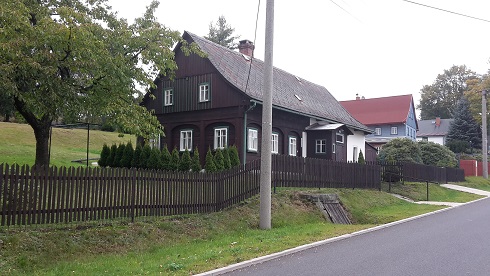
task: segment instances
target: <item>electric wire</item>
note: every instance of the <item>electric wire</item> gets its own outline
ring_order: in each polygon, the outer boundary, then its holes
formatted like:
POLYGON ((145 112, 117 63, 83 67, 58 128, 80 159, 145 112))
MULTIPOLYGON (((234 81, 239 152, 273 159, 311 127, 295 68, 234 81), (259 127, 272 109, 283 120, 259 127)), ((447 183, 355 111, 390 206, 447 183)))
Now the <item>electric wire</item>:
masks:
POLYGON ((460 13, 447 10, 440 8, 435 7, 420 3, 408 0, 402 0, 402 1, 413 4, 418 5, 429 8, 445 12, 461 16, 473 19, 490 23, 490 20, 480 18, 460 13))
POLYGON ((347 10, 345 9, 334 1, 335 0, 330 0, 330 1, 345 12, 352 17, 358 21, 358 22, 363 23, 363 22, 356 17, 347 10))
MULTIPOLYGON (((261 1, 259 0, 258 3, 256 18, 255 26, 254 37, 253 46, 255 47, 257 33, 258 25, 258 20, 259 16, 260 6, 261 1)), ((254 58, 254 54, 255 48, 252 52, 252 56, 250 60, 249 70, 248 72, 246 84, 244 92, 246 92, 248 87, 251 71, 252 63, 254 58)))

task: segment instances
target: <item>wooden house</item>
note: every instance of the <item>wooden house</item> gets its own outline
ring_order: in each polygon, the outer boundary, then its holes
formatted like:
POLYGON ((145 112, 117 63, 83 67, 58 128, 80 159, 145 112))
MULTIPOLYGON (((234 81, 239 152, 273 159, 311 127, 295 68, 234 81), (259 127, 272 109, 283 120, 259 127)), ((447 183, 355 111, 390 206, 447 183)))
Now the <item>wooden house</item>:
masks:
MULTIPOLYGON (((146 94, 143 104, 147 109, 152 110, 164 127, 166 137, 161 137, 157 144, 161 147, 166 144, 171 151, 175 147, 181 151, 198 148, 202 161, 208 149, 214 149, 235 145, 239 148, 241 162, 260 158, 262 94, 264 63, 253 57, 254 44, 247 40, 240 41, 239 51, 233 51, 189 32, 184 32, 183 37, 189 43, 195 42, 208 57, 203 58, 195 54, 186 56, 180 49, 180 44, 175 47, 175 60, 178 66, 173 79, 162 77, 155 81, 157 88, 150 92, 154 97, 146 94)), ((272 153, 346 161, 358 160, 356 155, 360 149, 365 152, 364 136, 372 131, 351 116, 325 88, 282 70, 274 67, 273 76, 273 91, 272 153)))

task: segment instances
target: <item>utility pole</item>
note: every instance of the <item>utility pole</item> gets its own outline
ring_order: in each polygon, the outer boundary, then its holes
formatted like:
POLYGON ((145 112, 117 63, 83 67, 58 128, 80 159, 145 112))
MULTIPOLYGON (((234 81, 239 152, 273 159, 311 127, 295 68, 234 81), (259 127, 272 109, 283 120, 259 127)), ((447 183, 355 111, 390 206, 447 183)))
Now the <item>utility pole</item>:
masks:
POLYGON ((266 11, 265 49, 264 62, 263 104, 262 109, 262 128, 261 151, 260 191, 260 212, 259 227, 262 229, 271 229, 271 162, 272 159, 271 154, 272 116, 272 104, 273 82, 273 34, 274 12, 274 0, 267 0, 266 11))
POLYGON ((488 150, 487 139, 487 104, 486 95, 487 91, 483 89, 482 94, 482 156, 483 178, 488 179, 488 163, 487 154, 488 150))

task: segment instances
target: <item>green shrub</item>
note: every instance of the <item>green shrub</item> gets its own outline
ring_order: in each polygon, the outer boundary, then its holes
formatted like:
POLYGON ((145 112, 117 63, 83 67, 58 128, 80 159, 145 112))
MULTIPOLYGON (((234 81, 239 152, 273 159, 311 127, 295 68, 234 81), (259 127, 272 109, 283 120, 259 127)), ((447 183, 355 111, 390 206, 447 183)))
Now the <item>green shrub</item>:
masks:
POLYGON ((108 158, 109 158, 111 153, 110 149, 106 143, 104 143, 100 156, 100 158, 98 161, 98 165, 101 167, 106 167, 107 165, 108 158))
POLYGON ((164 147, 161 152, 162 167, 163 169, 168 171, 171 170, 171 165, 170 167, 171 159, 171 155, 166 144, 165 143, 164 147))
POLYGON ((149 161, 148 163, 151 153, 152 150, 151 147, 147 144, 143 146, 141 155, 140 156, 141 168, 145 168, 145 169, 149 168, 149 161))
POLYGON ((360 150, 358 158, 358 163, 363 165, 365 164, 365 160, 364 156, 362 152, 362 150, 360 150))
POLYGON ((134 153, 134 150, 131 142, 130 142, 125 146, 123 156, 121 160, 121 167, 130 168, 131 168, 132 161, 134 153))
POLYGON ((214 161, 214 157, 212 153, 211 149, 208 149, 208 151, 206 155, 205 164, 205 171, 208 172, 216 172, 216 166, 214 161))
POLYGON ((223 155, 222 150, 218 148, 215 153, 214 156, 214 162, 216 167, 216 171, 223 171, 225 167, 224 166, 224 159, 223 155))
POLYGON ((392 160, 398 162, 410 162, 415 163, 422 164, 421 152, 419 147, 417 143, 411 139, 405 138, 396 138, 383 145, 379 153, 379 159, 382 161, 392 160))
POLYGON ((124 154, 125 148, 125 144, 122 144, 121 142, 117 148, 116 154, 114 158, 113 165, 113 167, 122 167, 122 161, 124 154))
POLYGON ((234 145, 230 147, 230 159, 231 167, 235 167, 240 166, 240 161, 237 147, 234 145))
POLYGON ((423 163, 426 165, 442 167, 456 167, 458 162, 454 153, 448 148, 442 145, 432 142, 422 141, 418 143, 421 150, 422 155, 421 155, 423 163))
POLYGON ((106 166, 112 167, 116 167, 114 165, 114 161, 116 156, 117 150, 118 149, 116 144, 113 144, 110 149, 110 154, 107 160, 106 166))
POLYGON ((172 150, 171 159, 171 160, 169 164, 169 167, 171 171, 177 171, 179 167, 180 159, 179 152, 176 147, 172 150))
POLYGON ((151 149, 149 158, 147 164, 147 169, 158 170, 162 168, 162 166, 160 150, 156 148, 152 148, 154 149, 151 149))
POLYGON ((131 167, 136 168, 142 168, 141 159, 142 150, 142 146, 139 144, 138 143, 134 151, 133 156, 131 163, 131 167))
POLYGON ((191 168, 191 164, 192 160, 191 159, 190 152, 186 149, 182 155, 179 165, 179 171, 186 172, 188 172, 191 168))
POLYGON ((199 152, 197 147, 195 147, 192 158, 191 166, 191 170, 194 172, 200 172, 202 168, 201 168, 199 152))
POLYGON ((230 149, 228 148, 224 148, 222 152, 223 154, 224 165, 224 169, 227 170, 231 168, 230 153, 230 149))

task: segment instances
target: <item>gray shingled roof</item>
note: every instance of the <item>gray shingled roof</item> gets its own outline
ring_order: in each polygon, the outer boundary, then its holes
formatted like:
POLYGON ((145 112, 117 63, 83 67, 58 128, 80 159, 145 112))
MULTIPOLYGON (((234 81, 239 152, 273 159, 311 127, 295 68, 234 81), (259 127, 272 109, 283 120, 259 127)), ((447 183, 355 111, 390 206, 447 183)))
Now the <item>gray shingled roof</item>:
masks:
POLYGON ((441 119, 441 124, 438 126, 435 125, 435 119, 431 119, 433 120, 419 120, 418 123, 419 130, 417 132, 417 136, 421 137, 434 136, 446 136, 449 130, 449 129, 451 122, 455 119, 441 119))
MULTIPOLYGON (((273 78, 274 82, 273 89, 273 97, 272 102, 274 107, 284 109, 320 119, 326 120, 335 123, 341 123, 353 128, 367 132, 372 133, 372 130, 362 124, 349 114, 330 93, 325 87, 315 84, 279 69, 274 67, 273 78)), ((229 83, 230 83, 253 99, 262 102, 262 94, 264 64, 261 60, 253 58, 248 86, 247 85, 247 77, 251 63, 240 53, 214 43, 196 35, 186 31, 184 37, 188 34, 195 43, 207 54, 210 61, 229 83)))

